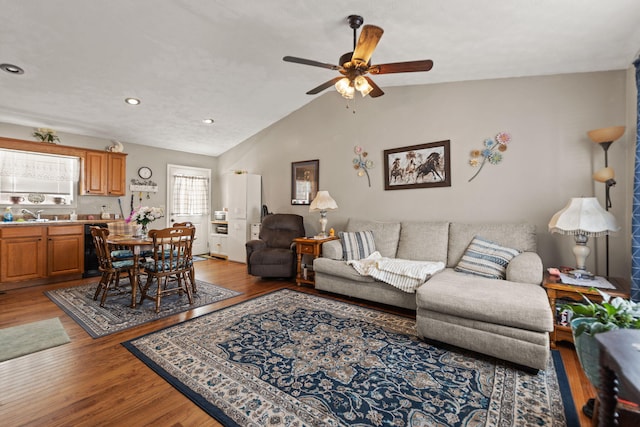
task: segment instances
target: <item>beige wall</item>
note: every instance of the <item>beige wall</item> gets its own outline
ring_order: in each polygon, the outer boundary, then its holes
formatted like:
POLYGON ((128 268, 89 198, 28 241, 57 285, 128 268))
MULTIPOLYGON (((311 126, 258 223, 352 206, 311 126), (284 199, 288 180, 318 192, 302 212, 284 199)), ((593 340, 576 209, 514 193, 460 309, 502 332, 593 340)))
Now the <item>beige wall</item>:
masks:
MULTIPOLYGON (((604 185, 592 181, 591 174, 604 165, 603 150, 586 137, 587 130, 614 125, 627 124, 627 133, 609 149, 609 163, 616 171, 617 184, 612 190, 613 212, 622 228, 611 240, 611 275, 628 277, 630 269, 630 230, 635 140, 635 84, 633 70, 479 81, 406 87, 384 88, 384 75, 378 78, 387 95, 377 99, 359 98, 349 105, 332 90, 311 100, 307 105, 217 158, 126 143, 128 179, 136 177, 139 166, 150 166, 162 191, 142 203, 164 206, 166 198, 166 164, 171 163, 210 168, 214 177, 213 209, 221 208, 217 185, 219 174, 241 169, 263 175, 263 201, 271 211, 297 213, 304 216, 308 235, 319 231, 318 215, 309 213, 307 207, 290 206, 291 162, 320 158, 320 188, 330 191, 340 208, 328 214, 329 226, 341 230, 350 216, 380 220, 525 221, 537 225, 539 250, 546 265, 574 265, 572 237, 548 234, 547 225, 552 215, 566 204, 571 197, 596 195, 604 206, 604 185), (383 181, 382 150, 436 141, 451 140, 452 187, 385 191, 383 181), (483 140, 500 131, 511 132, 513 140, 500 165, 486 165, 475 180, 467 182, 476 170, 468 165, 469 151, 481 148, 483 140), (352 166, 354 145, 361 145, 375 163, 371 172, 371 188, 365 177, 358 177, 352 166)), ((100 149, 109 146, 110 140, 60 133, 63 144, 100 149)), ((79 213, 98 213, 101 204, 108 204, 114 213, 118 208, 116 199, 86 196, 80 198, 79 213)), ((590 240, 593 250, 587 267, 604 275, 604 237, 590 240)), ((31 140, 32 128, 0 123, 0 136, 31 140)), ((130 193, 121 200, 126 214, 129 210, 130 193)))
MULTIPOLYGON (((140 203, 138 192, 134 194, 134 208, 142 205, 166 208, 166 197, 167 163, 212 169, 212 177, 217 175, 217 158, 187 153, 180 151, 158 149, 131 143, 124 143, 124 151, 127 155, 127 189, 131 179, 135 178, 139 179, 137 172, 141 166, 146 166, 151 168, 153 172, 151 179, 159 185, 159 192, 150 194, 149 200, 143 193, 143 199, 140 203)), ((89 196, 79 196, 77 213, 82 214, 95 214, 97 219, 102 205, 106 205, 111 213, 119 213, 119 208, 117 198, 111 197, 89 196)), ((97 138, 67 133, 58 132, 62 144, 72 146, 96 149, 104 149, 113 144, 109 139, 97 138)), ((28 140, 34 140, 31 134, 34 128, 0 123, 0 136, 28 140)), ((130 213, 131 193, 128 189, 126 196, 120 198, 125 216, 130 213)), ((52 214, 64 214, 69 213, 70 209, 64 208, 48 207, 45 213, 52 214)), ((184 144, 184 141, 178 141, 176 145, 184 144)), ((215 207, 216 201, 212 201, 212 206, 215 207)))
MULTIPOLYGON (((635 85, 630 85, 628 71, 615 71, 414 86, 384 88, 384 75, 377 78, 387 94, 379 99, 357 98, 355 104, 356 114, 335 91, 330 91, 221 156, 218 165, 222 174, 237 168, 263 175, 263 200, 273 212, 297 213, 304 216, 308 235, 319 231, 318 214, 310 214, 307 207, 290 205, 291 162, 313 159, 320 159, 320 189, 328 190, 340 208, 328 214, 329 226, 341 230, 349 217, 362 217, 385 221, 400 220, 503 221, 525 221, 537 225, 538 247, 546 266, 574 265, 572 237, 548 234, 548 220, 574 196, 597 196, 604 207, 604 185, 592 181, 591 174, 605 164, 603 150, 587 138, 587 130, 629 123, 628 100, 635 92, 635 85), (383 150, 446 139, 451 141, 451 187, 385 191, 383 181, 383 150), (468 181, 475 171, 468 163, 470 150, 481 148, 484 138, 495 136, 498 131, 511 132, 513 140, 501 164, 485 166, 476 179, 468 181), (366 177, 358 177, 352 166, 354 145, 361 145, 375 163, 368 188, 366 177)), ((629 131, 609 149, 609 163, 616 171, 617 185, 612 189, 613 213, 623 228, 611 239, 611 275, 628 277, 630 268, 629 234, 632 161, 635 130, 629 131)), ((604 238, 599 238, 588 261, 588 268, 604 275, 604 238)))

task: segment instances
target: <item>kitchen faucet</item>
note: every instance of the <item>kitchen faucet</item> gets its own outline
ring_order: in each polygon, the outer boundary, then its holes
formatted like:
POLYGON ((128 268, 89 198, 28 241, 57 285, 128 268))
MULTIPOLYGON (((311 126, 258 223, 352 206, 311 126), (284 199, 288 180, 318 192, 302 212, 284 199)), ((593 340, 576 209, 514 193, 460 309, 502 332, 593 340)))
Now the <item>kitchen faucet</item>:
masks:
POLYGON ((30 210, 23 208, 21 211, 22 214, 27 214, 31 215, 34 219, 38 220, 42 219, 40 217, 40 214, 44 211, 42 210, 37 210, 35 213, 30 211, 30 210))

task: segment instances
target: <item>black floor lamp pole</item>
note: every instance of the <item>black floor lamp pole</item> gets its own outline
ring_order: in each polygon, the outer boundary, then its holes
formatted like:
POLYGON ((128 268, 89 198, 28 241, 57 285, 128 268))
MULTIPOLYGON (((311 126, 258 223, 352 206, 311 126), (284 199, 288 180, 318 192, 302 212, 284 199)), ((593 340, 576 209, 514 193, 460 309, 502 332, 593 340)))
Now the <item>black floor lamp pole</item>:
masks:
MULTIPOLYGON (((606 211, 609 211, 609 208, 612 207, 610 196, 610 188, 616 184, 615 179, 610 179, 605 182, 605 207, 606 211)), ((606 276, 609 277, 609 233, 605 237, 605 247, 606 255, 605 253, 606 265, 606 276)), ((605 156, 605 168, 608 167, 608 149, 613 141, 609 142, 600 143, 600 144, 604 150, 605 156)))

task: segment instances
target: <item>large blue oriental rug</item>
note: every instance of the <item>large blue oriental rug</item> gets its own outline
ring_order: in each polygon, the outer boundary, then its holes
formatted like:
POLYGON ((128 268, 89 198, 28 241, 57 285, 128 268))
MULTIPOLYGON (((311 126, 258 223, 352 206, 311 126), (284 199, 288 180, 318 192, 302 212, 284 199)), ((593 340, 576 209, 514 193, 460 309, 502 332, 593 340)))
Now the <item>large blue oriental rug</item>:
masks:
POLYGON ((561 360, 557 354, 550 362, 547 370, 535 374, 527 373, 505 362, 473 353, 439 348, 420 340, 415 333, 415 320, 297 291, 280 290, 123 343, 137 357, 224 425, 255 426, 564 426, 578 422, 561 360))

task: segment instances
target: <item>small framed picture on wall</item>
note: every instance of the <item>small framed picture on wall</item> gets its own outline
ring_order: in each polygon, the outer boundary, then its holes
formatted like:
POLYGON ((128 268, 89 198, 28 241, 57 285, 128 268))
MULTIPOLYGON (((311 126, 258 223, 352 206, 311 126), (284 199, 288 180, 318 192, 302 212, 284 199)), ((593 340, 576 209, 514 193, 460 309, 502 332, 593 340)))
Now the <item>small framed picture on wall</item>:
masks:
POLYGON ((385 190, 407 189, 437 187, 451 187, 450 158, 450 140, 384 150, 384 158, 383 156, 385 179, 385 190))
POLYGON ((291 205, 310 205, 312 201, 315 197, 319 187, 319 160, 307 160, 309 161, 292 162, 291 181, 291 205))

